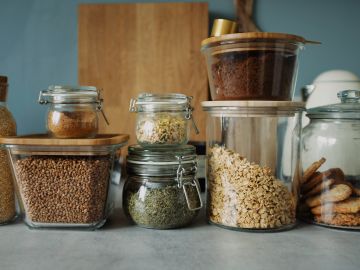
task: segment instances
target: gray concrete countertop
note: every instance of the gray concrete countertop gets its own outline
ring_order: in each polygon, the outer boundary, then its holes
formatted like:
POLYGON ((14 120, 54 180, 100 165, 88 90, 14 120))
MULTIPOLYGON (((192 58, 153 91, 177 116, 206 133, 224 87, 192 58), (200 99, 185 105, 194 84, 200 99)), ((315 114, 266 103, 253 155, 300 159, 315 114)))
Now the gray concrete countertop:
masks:
POLYGON ((22 269, 33 270, 79 269, 83 270, 100 269, 104 270, 121 269, 190 269, 205 270, 218 269, 224 270, 233 269, 271 269, 275 270, 290 269, 295 270, 316 269, 337 270, 341 269, 350 270, 360 270, 360 234, 356 232, 342 231, 304 224, 300 224, 294 229, 289 231, 276 233, 254 233, 230 231, 207 224, 203 211, 192 226, 180 229, 159 231, 140 228, 129 224, 120 210, 117 210, 104 227, 97 231, 43 230, 31 230, 21 223, 0 227, 0 270, 22 269))

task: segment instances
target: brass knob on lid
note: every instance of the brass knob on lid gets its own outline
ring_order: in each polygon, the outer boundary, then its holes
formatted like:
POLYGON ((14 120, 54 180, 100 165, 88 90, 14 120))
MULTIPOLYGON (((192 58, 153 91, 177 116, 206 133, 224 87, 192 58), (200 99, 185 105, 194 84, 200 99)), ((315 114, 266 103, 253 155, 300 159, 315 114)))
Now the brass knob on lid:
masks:
POLYGON ((213 25, 211 33, 211 37, 214 37, 223 35, 227 34, 236 33, 236 29, 237 25, 236 22, 230 20, 224 19, 215 19, 213 25))

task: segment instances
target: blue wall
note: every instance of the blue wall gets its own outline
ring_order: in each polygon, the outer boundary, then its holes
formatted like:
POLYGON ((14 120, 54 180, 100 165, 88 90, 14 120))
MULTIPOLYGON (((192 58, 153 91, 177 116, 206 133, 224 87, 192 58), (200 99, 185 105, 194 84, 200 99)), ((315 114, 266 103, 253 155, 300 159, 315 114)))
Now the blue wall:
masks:
MULTIPOLYGON (((51 84, 77 84, 77 4, 82 3, 97 3, 128 2, 132 1, 87 0, 0 0, 0 74, 9 75, 10 81, 9 106, 18 123, 18 130, 20 134, 44 131, 44 118, 45 108, 37 104, 38 92, 51 84)), ((301 35, 307 38, 322 41, 324 45, 318 46, 309 46, 302 53, 297 88, 312 81, 316 75, 325 70, 337 68, 348 69, 360 75, 360 14, 360 1, 354 0, 313 0, 298 1, 280 0, 256 0, 255 14, 257 23, 263 31, 283 32, 301 35)), ((230 18, 234 18, 233 0, 208 0, 211 17, 224 16, 230 18)), ((140 2, 166 2, 153 0, 140 2)))

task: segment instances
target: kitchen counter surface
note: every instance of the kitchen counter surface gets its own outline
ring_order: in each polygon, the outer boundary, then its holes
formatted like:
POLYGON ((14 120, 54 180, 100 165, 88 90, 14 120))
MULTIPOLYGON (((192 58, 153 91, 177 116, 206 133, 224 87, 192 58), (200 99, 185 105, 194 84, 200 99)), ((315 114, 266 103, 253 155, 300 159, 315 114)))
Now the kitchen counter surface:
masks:
POLYGON ((118 269, 195 269, 200 270, 223 269, 272 269, 276 270, 289 269, 295 269, 360 270, 360 234, 356 232, 342 231, 304 224, 299 224, 297 228, 286 232, 270 233, 254 233, 230 231, 206 224, 204 213, 200 214, 193 226, 181 229, 160 231, 145 229, 130 225, 122 214, 121 210, 117 210, 113 216, 103 228, 97 231, 41 230, 31 230, 21 223, 0 227, 0 270, 20 269, 35 270, 45 269, 50 270, 62 269, 81 270, 100 269, 105 270, 118 269))

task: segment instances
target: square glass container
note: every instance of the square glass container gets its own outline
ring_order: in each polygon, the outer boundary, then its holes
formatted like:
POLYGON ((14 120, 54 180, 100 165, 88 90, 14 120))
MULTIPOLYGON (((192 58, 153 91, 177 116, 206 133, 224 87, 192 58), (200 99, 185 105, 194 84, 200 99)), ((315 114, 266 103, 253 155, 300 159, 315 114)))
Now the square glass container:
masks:
POLYGON ((31 136, 7 137, 0 139, 0 144, 5 145, 9 155, 17 193, 20 200, 20 204, 25 223, 32 228, 72 228, 95 229, 100 228, 105 222, 113 206, 113 200, 109 197, 114 164, 119 161, 120 149, 128 141, 128 135, 99 135, 93 139, 58 139, 50 138, 46 135, 29 135, 31 136))

